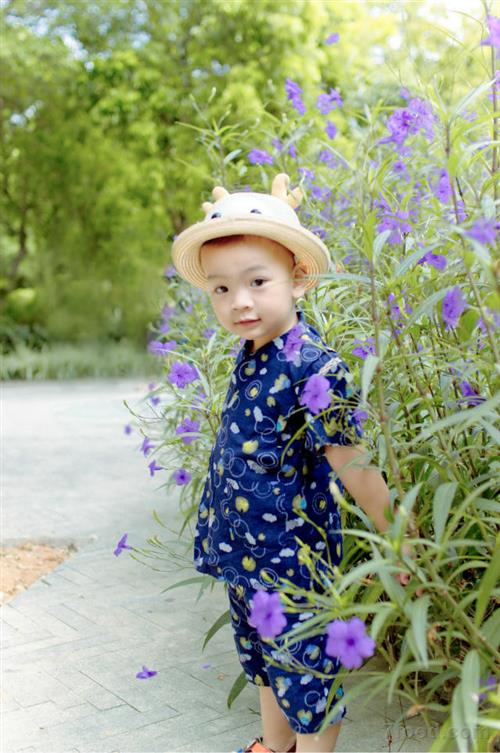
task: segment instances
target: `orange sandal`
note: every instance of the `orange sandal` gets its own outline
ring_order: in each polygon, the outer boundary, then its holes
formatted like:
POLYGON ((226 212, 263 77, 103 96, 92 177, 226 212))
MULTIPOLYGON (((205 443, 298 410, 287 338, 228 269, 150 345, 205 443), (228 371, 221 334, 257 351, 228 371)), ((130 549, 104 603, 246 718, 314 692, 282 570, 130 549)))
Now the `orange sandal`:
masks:
MULTIPOLYGON (((239 749, 237 753, 276 753, 275 751, 269 748, 263 744, 263 737, 256 737, 243 749, 239 749)), ((296 749, 296 742, 291 746, 286 753, 295 753, 296 749)))

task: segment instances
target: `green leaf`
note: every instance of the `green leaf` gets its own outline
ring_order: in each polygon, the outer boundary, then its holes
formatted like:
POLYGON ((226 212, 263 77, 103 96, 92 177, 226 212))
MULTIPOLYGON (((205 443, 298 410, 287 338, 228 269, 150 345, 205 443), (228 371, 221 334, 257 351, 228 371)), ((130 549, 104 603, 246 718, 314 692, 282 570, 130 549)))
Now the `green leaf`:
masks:
POLYGON ((459 115, 479 96, 490 90, 492 85, 495 81, 495 79, 489 80, 491 81, 484 82, 471 91, 466 94, 454 109, 451 116, 451 121, 459 115))
POLYGON ((233 161, 235 157, 239 155, 242 151, 242 149, 238 148, 232 151, 227 155, 225 156, 223 161, 224 165, 226 165, 232 161, 233 161))
POLYGON ((175 583, 162 590, 161 593, 165 593, 165 592, 184 585, 188 585, 196 583, 202 583, 206 582, 206 576, 202 575, 203 576, 198 576, 194 577, 181 581, 175 583))
POLYGON ((392 230, 384 230, 384 231, 376 236, 373 245, 373 261, 376 265, 379 256, 392 230))
POLYGON ((453 729, 453 733, 454 739, 460 753, 468 753, 470 749, 467 739, 460 733, 466 729, 465 712, 463 705, 463 695, 461 691, 461 681, 456 687, 453 693, 451 705, 451 714, 453 729))
POLYGON ((493 589, 500 579, 500 535, 498 533, 494 553, 488 568, 484 572, 478 592, 476 606, 476 611, 474 619, 474 624, 479 628, 488 604, 491 598, 493 589))
POLYGON ((439 486, 436 490, 433 501, 433 520, 436 542, 440 543, 441 539, 449 512, 457 487, 457 482, 447 482, 439 486))
POLYGON ((220 629, 231 621, 230 610, 228 609, 222 614, 218 618, 209 629, 206 634, 202 649, 203 650, 208 642, 218 631, 220 629))
POLYGON ((478 719, 478 699, 480 676, 480 664, 478 654, 476 650, 470 650, 466 657, 462 667, 462 680, 457 688, 462 696, 462 700, 463 716, 472 742, 475 738, 478 719))
POLYGON ((429 596, 426 595, 412 602, 406 610, 409 615, 411 623, 411 629, 417 650, 417 656, 427 669, 428 663, 427 640, 427 634, 428 622, 427 618, 429 605, 429 596))
POLYGON ((490 617, 485 621, 481 627, 481 632, 486 638, 489 643, 496 649, 500 646, 500 609, 496 609, 490 617))
POLYGON ((363 403, 366 402, 368 393, 377 365, 379 362, 379 357, 369 353, 365 359, 361 375, 361 399, 363 403))
POLYGON ((233 684, 228 695, 227 700, 227 706, 229 710, 232 704, 242 691, 248 682, 247 678, 244 671, 242 671, 233 684))

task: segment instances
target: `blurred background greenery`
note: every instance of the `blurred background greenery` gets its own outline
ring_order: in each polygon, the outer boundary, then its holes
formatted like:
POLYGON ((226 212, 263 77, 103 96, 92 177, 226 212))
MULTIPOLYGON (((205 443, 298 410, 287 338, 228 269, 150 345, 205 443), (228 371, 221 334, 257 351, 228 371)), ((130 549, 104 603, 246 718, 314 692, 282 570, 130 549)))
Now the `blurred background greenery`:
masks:
MULTIPOLYGON (((365 105, 391 107, 400 102, 399 88, 439 78, 442 95, 484 81, 484 71, 475 68, 472 56, 456 82, 453 60, 459 43, 472 50, 479 45, 481 2, 382 2, 306 0, 94 0, 90 2, 29 0, 2 0, 1 27, 0 282, 0 328, 3 377, 14 378, 159 373, 156 359, 146 351, 151 325, 168 296, 170 248, 173 237, 189 224, 201 218, 200 201, 208 197, 216 179, 224 181, 224 159, 218 175, 213 175, 213 155, 208 154, 203 128, 222 122, 233 130, 234 149, 249 141, 251 123, 286 120, 285 78, 297 79, 303 88, 333 87, 350 94, 350 107, 338 113, 350 127, 366 128, 365 105), (324 44, 332 30, 341 34, 338 45, 324 44)), ((339 126, 337 144, 344 155, 353 148, 339 126)), ((243 160, 238 172, 244 185, 253 167, 243 160)))

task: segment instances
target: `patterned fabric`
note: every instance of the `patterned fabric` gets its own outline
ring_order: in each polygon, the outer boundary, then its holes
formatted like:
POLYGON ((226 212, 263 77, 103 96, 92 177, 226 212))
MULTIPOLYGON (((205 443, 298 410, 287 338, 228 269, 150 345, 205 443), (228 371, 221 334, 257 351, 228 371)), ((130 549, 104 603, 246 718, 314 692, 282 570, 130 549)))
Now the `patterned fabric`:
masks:
MULTIPOLYGON (((240 584, 251 589, 272 588, 283 578, 307 587, 310 582, 309 570, 299 558, 300 541, 331 564, 339 564, 342 558, 342 537, 339 511, 329 488, 331 467, 324 453, 324 445, 356 445, 364 434, 354 412, 357 404, 348 367, 335 351, 324 344, 318 332, 306 323, 303 312, 298 308, 298 325, 251 353, 252 340, 246 340, 238 354, 221 415, 221 422, 210 458, 208 472, 199 506, 194 545, 194 561, 197 570, 234 585, 240 584), (332 400, 327 409, 313 411, 300 402, 307 380, 317 373, 328 379, 332 400)), ((319 563, 315 570, 321 574, 325 570, 319 563)), ((343 493, 341 481, 335 482, 343 493)))
MULTIPOLYGON (((228 586, 228 593, 233 633, 239 660, 248 680, 257 686, 270 686, 277 701, 285 715, 291 728, 296 732, 308 734, 318 731, 325 717, 328 695, 340 666, 339 660, 327 656, 324 649, 327 638, 325 633, 286 645, 286 633, 314 613, 302 611, 298 620, 296 614, 286 613, 287 624, 282 633, 274 640, 278 648, 273 648, 268 641, 260 638, 256 630, 247 623, 251 607, 251 594, 242 586, 228 586), (323 677, 316 677, 310 670, 321 673, 323 677)), ((342 719, 347 713, 347 707, 342 703, 329 723, 334 724, 342 719)), ((336 698, 341 699, 344 694, 342 685, 336 690, 336 698)), ((294 597, 296 604, 300 608, 300 597, 294 597)), ((334 707, 332 701, 328 711, 334 707)))

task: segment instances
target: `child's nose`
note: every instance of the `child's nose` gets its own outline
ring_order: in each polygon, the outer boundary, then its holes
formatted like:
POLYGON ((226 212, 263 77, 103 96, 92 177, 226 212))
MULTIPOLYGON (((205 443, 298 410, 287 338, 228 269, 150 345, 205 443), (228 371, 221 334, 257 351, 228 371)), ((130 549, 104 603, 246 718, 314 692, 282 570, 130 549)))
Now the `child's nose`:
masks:
POLYGON ((234 292, 233 299, 233 309, 236 310, 247 307, 252 304, 252 298, 251 294, 249 290, 243 287, 238 289, 234 292))

